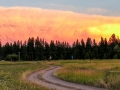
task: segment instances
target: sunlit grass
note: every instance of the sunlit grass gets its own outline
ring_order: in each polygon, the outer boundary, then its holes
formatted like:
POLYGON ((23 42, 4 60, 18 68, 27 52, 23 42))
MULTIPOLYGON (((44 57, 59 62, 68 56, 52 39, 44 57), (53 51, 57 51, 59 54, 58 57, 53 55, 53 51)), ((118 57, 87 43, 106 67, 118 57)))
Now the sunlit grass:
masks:
POLYGON ((110 89, 108 90, 120 90, 120 62, 119 60, 94 60, 90 63, 88 60, 84 61, 76 60, 78 61, 62 61, 58 63, 64 66, 63 67, 63 68, 56 72, 57 77, 58 77, 65 80, 72 82, 83 84, 95 86, 100 87, 105 87, 110 89))

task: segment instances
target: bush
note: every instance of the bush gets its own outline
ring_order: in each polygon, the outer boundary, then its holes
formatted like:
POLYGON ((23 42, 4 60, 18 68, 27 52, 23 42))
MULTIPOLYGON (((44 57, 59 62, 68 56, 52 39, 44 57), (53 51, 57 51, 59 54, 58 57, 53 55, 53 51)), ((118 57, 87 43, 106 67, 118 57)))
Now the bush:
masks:
POLYGON ((15 61, 19 60, 19 56, 15 54, 9 54, 8 56, 7 54, 6 60, 10 60, 8 61, 12 60, 10 61, 15 61))

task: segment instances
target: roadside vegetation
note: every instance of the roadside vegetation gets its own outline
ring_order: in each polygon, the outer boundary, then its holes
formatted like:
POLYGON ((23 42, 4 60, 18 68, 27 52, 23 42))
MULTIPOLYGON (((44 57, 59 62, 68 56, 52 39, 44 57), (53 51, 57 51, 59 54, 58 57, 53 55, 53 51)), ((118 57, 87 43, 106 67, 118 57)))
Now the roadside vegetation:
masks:
POLYGON ((84 61, 79 60, 77 61, 59 61, 59 63, 58 64, 63 66, 63 68, 59 70, 55 73, 56 76, 64 80, 77 83, 88 85, 99 87, 108 88, 110 90, 120 90, 120 62, 119 60, 93 60, 90 64, 90 61, 88 60, 82 60, 84 61))
POLYGON ((0 90, 50 90, 44 87, 40 86, 39 86, 35 84, 31 83, 30 82, 26 80, 26 76, 32 72, 35 71, 40 70, 46 68, 46 65, 45 67, 43 63, 45 62, 9 62, 1 61, 0 64, 0 90))

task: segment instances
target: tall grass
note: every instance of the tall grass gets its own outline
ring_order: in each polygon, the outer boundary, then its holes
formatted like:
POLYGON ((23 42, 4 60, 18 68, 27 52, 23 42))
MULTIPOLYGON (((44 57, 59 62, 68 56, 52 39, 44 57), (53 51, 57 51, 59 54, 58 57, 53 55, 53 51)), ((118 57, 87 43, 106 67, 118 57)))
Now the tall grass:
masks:
POLYGON ((92 61, 92 63, 91 63, 88 61, 68 61, 68 63, 66 63, 62 62, 63 68, 56 72, 57 76, 58 77, 65 80, 72 82, 83 84, 95 86, 100 87, 104 87, 109 89, 110 90, 120 90, 120 62, 119 60, 105 60, 101 61, 95 60, 97 61, 92 61))
POLYGON ((38 70, 45 68, 45 67, 42 63, 30 62, 0 62, 0 90, 48 90, 47 88, 40 86, 34 84, 27 81, 26 80, 26 76, 32 72, 38 70))

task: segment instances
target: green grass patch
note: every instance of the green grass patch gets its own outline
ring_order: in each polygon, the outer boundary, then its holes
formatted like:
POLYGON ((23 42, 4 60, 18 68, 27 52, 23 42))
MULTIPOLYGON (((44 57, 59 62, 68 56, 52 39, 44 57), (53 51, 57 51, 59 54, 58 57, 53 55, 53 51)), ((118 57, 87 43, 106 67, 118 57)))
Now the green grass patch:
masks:
POLYGON ((48 90, 47 88, 31 83, 26 80, 26 76, 32 72, 35 71, 40 70, 46 68, 46 66, 44 66, 44 62, 37 63, 35 62, 0 62, 0 89, 3 90, 48 90))

